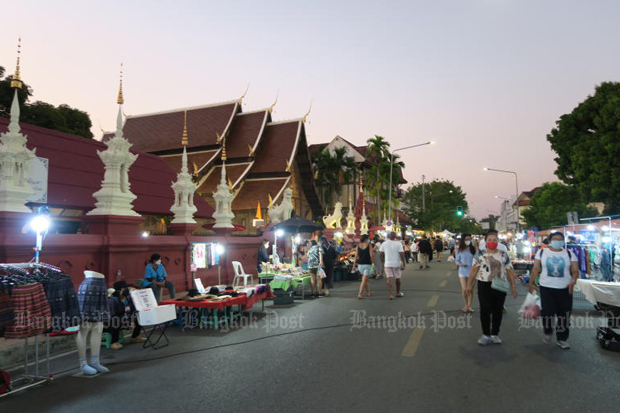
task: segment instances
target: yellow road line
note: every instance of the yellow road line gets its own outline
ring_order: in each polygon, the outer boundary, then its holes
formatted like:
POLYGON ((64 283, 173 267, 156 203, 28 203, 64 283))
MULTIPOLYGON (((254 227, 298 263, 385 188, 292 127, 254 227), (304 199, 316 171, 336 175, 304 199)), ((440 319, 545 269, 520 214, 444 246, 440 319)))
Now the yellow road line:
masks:
POLYGON ((447 284, 447 280, 443 280, 439 285, 439 287, 443 287, 442 288, 446 286, 447 284))
POLYGON ((428 304, 427 306, 431 308, 434 307, 437 303, 439 296, 437 295, 433 295, 430 299, 428 304))
POLYGON ((404 357, 414 357, 419 345, 421 341, 422 336, 425 330, 425 327, 418 327, 413 330, 410 336, 402 351, 401 356, 404 357))

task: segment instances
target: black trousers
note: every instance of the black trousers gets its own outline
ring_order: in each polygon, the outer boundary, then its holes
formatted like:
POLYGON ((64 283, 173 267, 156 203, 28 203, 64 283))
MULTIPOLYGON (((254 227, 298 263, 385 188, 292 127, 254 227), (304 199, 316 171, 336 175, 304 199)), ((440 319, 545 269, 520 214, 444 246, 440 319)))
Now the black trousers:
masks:
POLYGON ((334 274, 334 267, 324 267, 325 275, 326 273, 326 278, 322 280, 323 286, 323 287, 328 289, 332 289, 334 288, 333 284, 334 274))
POLYGON ((551 288, 540 286, 541 307, 542 305, 541 313, 545 335, 551 335, 555 327, 557 341, 567 341, 569 336, 570 320, 573 302, 573 296, 568 292, 568 288, 562 289, 551 288))
POLYGON ((478 292, 480 307, 480 316, 483 334, 488 336, 493 335, 498 335, 500 330, 503 314, 503 308, 506 296, 506 294, 491 288, 491 282, 478 281, 478 292))

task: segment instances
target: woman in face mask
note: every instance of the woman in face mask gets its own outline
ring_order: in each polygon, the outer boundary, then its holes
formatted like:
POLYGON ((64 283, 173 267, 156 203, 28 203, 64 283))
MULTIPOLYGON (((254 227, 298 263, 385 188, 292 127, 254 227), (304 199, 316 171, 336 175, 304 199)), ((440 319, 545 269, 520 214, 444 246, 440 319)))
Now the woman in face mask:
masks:
POLYGON ((550 235, 548 248, 539 250, 535 257, 535 262, 530 279, 529 288, 531 293, 535 293, 534 279, 540 274, 539 286, 541 302, 541 312, 544 330, 543 342, 547 343, 551 341, 555 324, 557 344, 562 350, 571 348, 567 341, 569 336, 569 325, 572 308, 574 286, 579 275, 577 256, 564 248, 564 235, 558 231, 550 235))
POLYGON ((472 242, 472 238, 470 234, 462 234, 456 253, 455 263, 458 269, 458 274, 462 289, 462 295, 465 303, 462 312, 465 313, 469 313, 473 312, 472 306, 473 298, 473 294, 466 294, 468 277, 471 271, 472 263, 477 251, 472 242))
POLYGON ((145 274, 142 285, 142 287, 147 287, 152 289, 157 300, 161 288, 168 288, 170 295, 170 299, 175 299, 176 295, 174 284, 166 279, 167 275, 164 266, 161 262, 161 256, 156 253, 151 256, 148 264, 146 265, 145 274))
POLYGON ((515 299, 517 294, 514 271, 509 257, 507 253, 498 249, 499 245, 497 234, 493 232, 488 232, 485 238, 486 244, 486 250, 474 257, 470 274, 468 278, 467 295, 473 295, 473 284, 477 280, 478 293, 480 308, 480 316, 483 334, 478 343, 482 345, 503 343, 499 334, 503 313, 503 306, 507 294, 506 290, 511 291, 515 299), (506 287, 504 291, 501 290, 506 287))

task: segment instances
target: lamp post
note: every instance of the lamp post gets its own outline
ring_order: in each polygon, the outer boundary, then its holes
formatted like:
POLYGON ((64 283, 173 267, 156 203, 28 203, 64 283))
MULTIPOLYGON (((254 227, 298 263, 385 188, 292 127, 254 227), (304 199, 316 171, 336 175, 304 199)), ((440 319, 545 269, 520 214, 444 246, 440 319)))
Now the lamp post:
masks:
POLYGON ((519 195, 518 177, 517 172, 504 170, 485 167, 483 170, 488 171, 513 174, 515 176, 516 190, 516 200, 517 210, 516 231, 520 233, 520 218, 519 199, 518 201, 519 195))
POLYGON ((393 166, 394 156, 395 152, 422 146, 431 145, 435 143, 433 141, 429 141, 424 143, 400 148, 391 151, 390 168, 390 181, 388 191, 389 189, 389 207, 390 209, 389 220, 392 221, 392 188, 393 170, 393 166))

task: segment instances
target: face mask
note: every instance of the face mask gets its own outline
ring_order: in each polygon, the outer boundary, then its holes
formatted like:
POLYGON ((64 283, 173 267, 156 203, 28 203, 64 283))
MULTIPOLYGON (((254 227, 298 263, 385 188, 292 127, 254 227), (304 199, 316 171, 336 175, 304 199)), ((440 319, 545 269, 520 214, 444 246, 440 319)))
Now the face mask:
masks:
POLYGON ((161 260, 158 260, 154 263, 157 265, 161 265, 162 260, 161 262, 161 260))
POLYGON ((470 246, 471 245, 471 241, 466 240, 465 243, 466 246, 470 246))
POLYGON ((555 249, 563 249, 564 247, 564 241, 560 240, 552 240, 550 244, 551 247, 555 249))
POLYGON ((486 245, 488 250, 493 250, 497 249, 498 245, 498 243, 496 242, 487 242, 487 244, 486 245))

